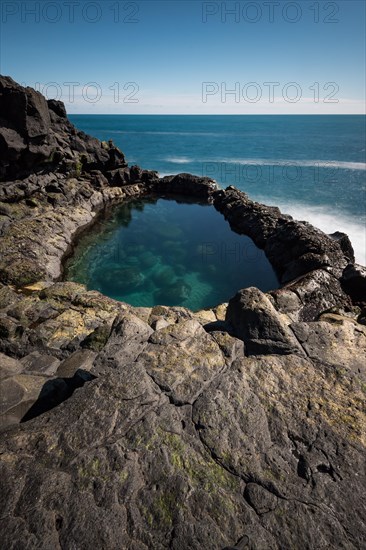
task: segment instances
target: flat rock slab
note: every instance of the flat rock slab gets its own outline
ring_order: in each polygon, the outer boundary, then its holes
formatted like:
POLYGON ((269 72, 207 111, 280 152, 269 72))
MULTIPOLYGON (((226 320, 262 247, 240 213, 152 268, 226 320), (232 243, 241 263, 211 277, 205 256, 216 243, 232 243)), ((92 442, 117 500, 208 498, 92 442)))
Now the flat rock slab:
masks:
POLYGON ((57 358, 49 355, 45 355, 35 351, 23 358, 22 357, 21 363, 24 369, 24 372, 28 374, 36 373, 37 374, 42 374, 50 376, 55 374, 60 364, 60 360, 57 358))
POLYGON ((20 374, 23 370, 23 366, 21 362, 0 352, 0 380, 15 375, 20 374))
POLYGON ((292 323, 291 327, 306 353, 312 360, 320 362, 327 365, 331 365, 338 369, 340 375, 346 371, 351 371, 359 376, 365 383, 366 343, 366 327, 359 324, 353 320, 339 315, 328 315, 322 316, 320 322, 306 323, 292 323))
POLYGON ((61 363, 57 370, 57 376, 60 378, 71 378, 79 371, 84 371, 89 372, 92 370, 95 357, 97 356, 97 353, 93 351, 86 349, 76 351, 70 356, 61 363))
POLYGON ((149 344, 140 356, 139 360, 160 387, 165 389, 174 400, 181 403, 192 403, 196 397, 202 390, 225 366, 225 360, 219 346, 204 330, 202 326, 196 320, 188 320, 157 330, 149 339, 149 344))
POLYGON ((60 395, 67 395, 68 388, 64 382, 57 379, 51 380, 47 377, 39 375, 35 376, 23 374, 19 374, 1 381, 0 404, 0 414, 1 428, 18 423, 29 415, 32 408, 41 403, 49 403, 54 399, 57 401, 60 395))

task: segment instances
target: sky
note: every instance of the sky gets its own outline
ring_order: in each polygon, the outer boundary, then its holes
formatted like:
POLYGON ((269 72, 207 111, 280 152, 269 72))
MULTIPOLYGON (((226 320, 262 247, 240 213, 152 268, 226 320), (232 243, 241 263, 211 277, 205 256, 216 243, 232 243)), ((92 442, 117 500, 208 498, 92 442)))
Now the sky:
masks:
POLYGON ((1 1, 0 72, 25 85, 36 87, 49 98, 62 99, 69 113, 127 114, 365 114, 365 0, 327 1, 299 0, 295 2, 275 0, 208 2, 193 0, 95 1, 71 0, 1 1))

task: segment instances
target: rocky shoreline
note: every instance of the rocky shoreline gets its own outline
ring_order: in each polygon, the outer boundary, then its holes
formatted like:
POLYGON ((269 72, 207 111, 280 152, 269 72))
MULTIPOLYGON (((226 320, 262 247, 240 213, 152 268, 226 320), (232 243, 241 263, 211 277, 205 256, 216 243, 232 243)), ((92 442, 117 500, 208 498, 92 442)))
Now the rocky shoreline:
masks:
POLYGON ((213 180, 185 174, 160 178, 157 173, 128 165, 123 154, 110 142, 101 142, 73 128, 60 101, 47 101, 31 88, 23 88, 7 77, 0 77, 0 340, 1 411, 0 454, 1 463, 0 532, 3 548, 83 549, 96 544, 103 549, 204 549, 362 548, 366 533, 365 493, 366 293, 366 269, 355 264, 351 243, 346 235, 339 233, 328 236, 307 223, 295 221, 275 208, 256 203, 233 186, 221 191, 213 180), (180 307, 135 308, 74 283, 61 281, 62 265, 79 232, 92 223, 102 209, 122 200, 151 194, 181 196, 210 203, 227 218, 234 231, 248 235, 266 253, 283 286, 266 294, 255 288, 241 289, 228 303, 196 313, 180 307))

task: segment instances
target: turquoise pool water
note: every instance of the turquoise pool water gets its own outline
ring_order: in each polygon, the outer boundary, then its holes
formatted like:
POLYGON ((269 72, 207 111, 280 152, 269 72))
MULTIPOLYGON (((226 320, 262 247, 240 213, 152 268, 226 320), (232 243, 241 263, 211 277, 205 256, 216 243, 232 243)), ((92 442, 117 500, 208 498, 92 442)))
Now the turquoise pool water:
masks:
POLYGON ((113 208, 82 236, 72 257, 67 261, 65 279, 85 284, 88 289, 98 290, 115 299, 137 306, 171 305, 184 306, 194 310, 210 307, 229 300, 241 287, 256 286, 264 291, 279 287, 278 280, 263 251, 259 250, 249 238, 232 232, 227 221, 213 206, 159 198, 144 199, 124 203, 113 208))

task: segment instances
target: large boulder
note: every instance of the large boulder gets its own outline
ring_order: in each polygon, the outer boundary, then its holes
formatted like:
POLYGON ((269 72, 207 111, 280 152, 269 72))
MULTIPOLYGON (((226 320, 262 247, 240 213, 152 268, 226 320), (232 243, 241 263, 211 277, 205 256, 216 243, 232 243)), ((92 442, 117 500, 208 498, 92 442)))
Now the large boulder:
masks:
POLYGON ((342 232, 337 231, 328 235, 334 240, 338 242, 345 256, 348 260, 349 262, 354 263, 355 261, 355 257, 353 247, 348 235, 342 232))
POLYGON ((277 310, 288 315, 293 321, 312 321, 317 320, 320 313, 333 308, 351 308, 352 304, 351 299, 343 289, 339 279, 324 269, 320 269, 311 272, 271 292, 277 310))
POLYGON ((344 270, 342 274, 341 282, 344 289, 352 298, 355 301, 366 305, 366 267, 356 264, 348 264, 344 270))
POLYGON ((266 295, 256 288, 253 287, 241 290, 230 300, 227 310, 226 319, 232 326, 236 335, 244 341, 245 348, 247 355, 278 354, 291 354, 296 353, 304 356, 303 351, 291 330, 286 324, 269 299, 266 295))
POLYGON ((9 77, 0 76, 0 95, 1 99, 0 106, 0 118, 3 126, 7 125, 15 130, 25 138, 33 138, 45 136, 48 134, 51 122, 49 111, 46 99, 42 94, 29 87, 25 88, 17 84, 14 80, 9 77))

